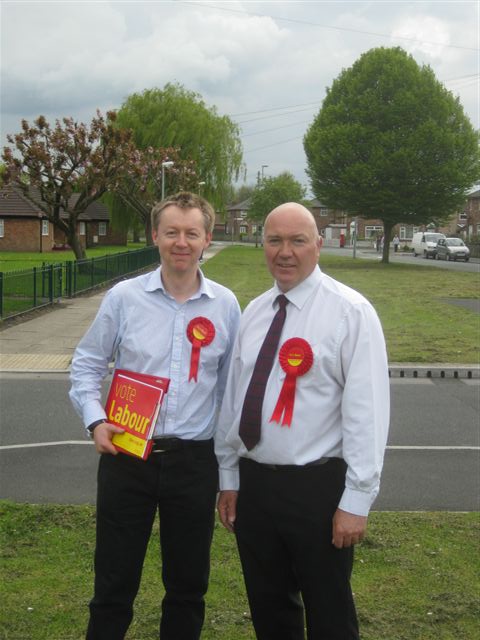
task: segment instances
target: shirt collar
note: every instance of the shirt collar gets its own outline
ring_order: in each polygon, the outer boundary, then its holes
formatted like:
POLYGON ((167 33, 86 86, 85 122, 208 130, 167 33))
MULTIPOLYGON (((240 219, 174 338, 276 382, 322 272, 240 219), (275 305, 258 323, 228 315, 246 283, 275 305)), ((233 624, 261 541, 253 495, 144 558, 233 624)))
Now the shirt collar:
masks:
MULTIPOLYGON (((319 266, 317 264, 312 272, 312 273, 295 287, 284 294, 286 296, 290 303, 294 304, 298 309, 301 309, 314 290, 316 289, 322 277, 322 273, 319 266)), ((278 295, 283 293, 278 286, 276 282, 271 292, 273 296, 272 304, 278 295)))
MULTIPOLYGON (((148 275, 145 287, 145 291, 151 292, 159 290, 166 296, 170 295, 164 287, 161 277, 161 266, 148 275)), ((215 295, 210 283, 205 277, 200 269, 198 269, 200 280, 200 286, 196 293, 192 295, 190 299, 197 299, 203 296, 214 299, 215 295)))

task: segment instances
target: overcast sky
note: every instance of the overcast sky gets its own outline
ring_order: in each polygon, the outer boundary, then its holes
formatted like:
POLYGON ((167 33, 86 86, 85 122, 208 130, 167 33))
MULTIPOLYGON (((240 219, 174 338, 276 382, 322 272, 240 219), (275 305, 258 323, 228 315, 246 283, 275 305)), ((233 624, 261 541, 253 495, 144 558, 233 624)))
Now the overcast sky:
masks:
POLYGON ((22 118, 30 120, 42 114, 52 121, 67 115, 88 123, 97 110, 118 109, 129 94, 175 81, 200 94, 208 105, 215 105, 220 114, 227 114, 241 126, 247 184, 253 184, 263 165, 264 175, 273 176, 287 170, 308 187, 302 139, 325 97, 325 91, 344 68, 350 67, 362 53, 379 46, 402 46, 421 64, 429 64, 440 81, 459 98, 474 127, 479 128, 479 95, 480 1, 410 1, 214 2, 154 1, 150 2, 28 1, 1 0, 1 143, 6 144, 5 134, 18 132, 22 118))

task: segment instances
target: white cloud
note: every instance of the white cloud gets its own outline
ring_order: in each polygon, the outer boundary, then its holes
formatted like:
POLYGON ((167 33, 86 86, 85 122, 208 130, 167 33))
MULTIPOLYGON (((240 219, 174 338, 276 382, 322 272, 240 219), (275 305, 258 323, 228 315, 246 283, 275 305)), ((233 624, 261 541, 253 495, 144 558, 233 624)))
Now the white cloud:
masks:
POLYGON ((427 15, 428 16, 418 16, 404 20, 392 32, 392 37, 394 40, 398 38, 412 40, 409 42, 404 40, 403 47, 408 51, 413 54, 417 51, 431 58, 440 58, 445 51, 445 46, 450 44, 449 26, 443 21, 427 15))
MULTIPOLYGON (((208 105, 216 105, 220 113, 235 114, 316 102, 308 110, 281 116, 273 110, 267 119, 242 124, 243 134, 267 131, 244 138, 250 181, 262 164, 269 164, 269 176, 289 169, 305 183, 302 139, 308 124, 320 107, 325 90, 345 67, 351 66, 360 55, 372 47, 402 45, 421 63, 429 63, 441 81, 458 94, 474 125, 478 127, 478 77, 459 82, 455 79, 479 73, 477 53, 451 45, 480 46, 477 30, 478 8, 473 2, 268 2, 210 3, 210 9, 200 4, 173 2, 16 2, 5 0, 1 4, 1 70, 2 134, 17 131, 22 117, 30 119, 42 113, 50 119, 70 115, 88 122, 97 109, 118 108, 130 93, 176 81, 201 94, 208 105)), ((238 121, 253 120, 254 115, 238 117, 238 121)))

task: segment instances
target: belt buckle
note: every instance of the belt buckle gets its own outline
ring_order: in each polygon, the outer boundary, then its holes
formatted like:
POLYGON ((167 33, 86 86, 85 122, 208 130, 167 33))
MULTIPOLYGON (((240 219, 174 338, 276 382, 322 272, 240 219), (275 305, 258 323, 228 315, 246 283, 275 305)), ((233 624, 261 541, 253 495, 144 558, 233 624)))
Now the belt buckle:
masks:
POLYGON ((164 449, 155 448, 155 444, 154 447, 152 449, 151 453, 157 454, 158 453, 163 453, 167 451, 168 450, 164 449))

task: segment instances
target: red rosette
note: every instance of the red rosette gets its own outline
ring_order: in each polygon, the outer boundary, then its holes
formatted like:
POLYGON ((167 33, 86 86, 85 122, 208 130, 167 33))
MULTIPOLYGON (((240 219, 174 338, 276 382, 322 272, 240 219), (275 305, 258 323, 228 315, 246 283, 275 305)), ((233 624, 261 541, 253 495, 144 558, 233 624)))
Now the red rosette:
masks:
POLYGON ((295 398, 296 384, 297 377, 301 376, 308 372, 313 363, 313 352, 311 347, 307 341, 301 338, 294 337, 288 340, 282 345, 279 354, 279 361, 286 375, 278 400, 270 420, 270 422, 281 422, 282 426, 290 426, 292 421, 295 398))
POLYGON ((189 380, 193 379, 197 382, 200 354, 200 349, 205 346, 208 346, 213 340, 215 336, 215 328, 212 322, 207 318, 199 316, 191 320, 187 327, 187 336, 192 345, 192 349, 190 365, 189 380))

